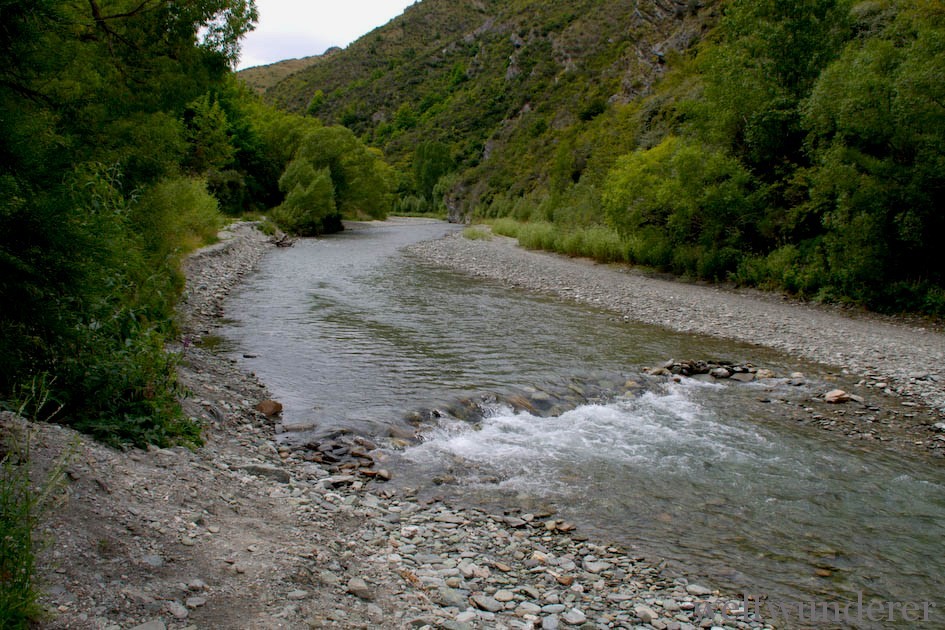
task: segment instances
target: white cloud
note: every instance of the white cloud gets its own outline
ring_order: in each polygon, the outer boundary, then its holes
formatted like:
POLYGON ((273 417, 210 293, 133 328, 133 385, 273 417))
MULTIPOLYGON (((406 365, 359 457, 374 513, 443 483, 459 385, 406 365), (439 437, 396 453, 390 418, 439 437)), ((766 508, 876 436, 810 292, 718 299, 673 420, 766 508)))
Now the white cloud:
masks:
POLYGON ((256 29, 244 39, 239 67, 243 68, 322 53, 328 48, 334 46, 344 47, 366 33, 400 15, 414 0, 256 0, 260 18, 256 29))

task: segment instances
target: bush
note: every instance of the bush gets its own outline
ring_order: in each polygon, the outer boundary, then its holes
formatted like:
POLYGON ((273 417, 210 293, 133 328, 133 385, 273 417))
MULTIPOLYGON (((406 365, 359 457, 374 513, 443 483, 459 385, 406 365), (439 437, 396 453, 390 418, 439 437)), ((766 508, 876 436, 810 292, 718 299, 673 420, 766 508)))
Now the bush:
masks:
POLYGON ((470 240, 492 240, 492 234, 486 229, 482 227, 466 227, 462 233, 463 237, 470 240))
POLYGON ((500 218, 492 221, 491 226, 493 233, 516 238, 522 225, 521 223, 509 218, 500 218))
POLYGON ((41 612, 38 602, 38 594, 34 584, 35 552, 32 531, 35 524, 35 499, 30 487, 28 460, 20 461, 12 449, 0 459, 0 619, 4 628, 28 628, 41 612))
POLYGON ((284 231, 302 236, 313 236, 336 230, 340 225, 340 216, 336 207, 331 174, 327 167, 316 171, 307 160, 297 159, 291 163, 280 181, 280 188, 289 189, 285 201, 273 210, 270 216, 284 231))
POLYGON ((216 199, 208 192, 206 183, 200 179, 181 177, 176 177, 159 182, 146 190, 132 210, 132 222, 136 232, 141 235, 150 258, 160 261, 169 258, 178 260, 184 255, 214 240, 223 223, 216 199))

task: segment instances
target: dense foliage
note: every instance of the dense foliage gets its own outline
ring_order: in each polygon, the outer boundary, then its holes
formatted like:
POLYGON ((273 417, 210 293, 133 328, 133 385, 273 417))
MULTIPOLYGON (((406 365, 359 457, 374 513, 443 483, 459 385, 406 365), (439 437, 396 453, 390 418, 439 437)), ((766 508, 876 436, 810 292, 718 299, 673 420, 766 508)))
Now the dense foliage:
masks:
POLYGON ((232 76, 240 37, 255 25, 256 11, 251 0, 196 0, 180 4, 152 0, 0 1, 0 113, 0 356, 0 401, 21 400, 21 389, 40 374, 49 377, 48 409, 63 409, 56 418, 113 443, 158 444, 199 441, 199 428, 181 415, 174 356, 165 352, 165 342, 174 335, 173 308, 183 284, 177 267, 184 253, 215 238, 225 216, 279 206, 288 228, 310 234, 340 229, 341 215, 384 216, 391 203, 392 177, 376 151, 365 148, 347 129, 328 127, 264 106, 232 76), (312 174, 300 175, 300 159, 312 174))
POLYGON ((945 139, 945 13, 940 2, 892 0, 788 0, 625 3, 581 1, 548 4, 524 0, 465 3, 425 0, 394 22, 271 88, 268 98, 284 107, 344 125, 385 151, 401 170, 399 209, 428 208, 446 202, 457 218, 506 219, 498 227, 530 244, 585 255, 602 249, 605 258, 647 264, 688 276, 766 286, 820 299, 853 301, 877 309, 945 314, 945 267, 934 250, 945 229, 943 194, 945 139))
POLYGON ((632 242, 645 241, 629 258, 705 278, 729 278, 823 297, 852 299, 877 308, 917 310, 945 314, 945 267, 933 247, 945 234, 945 170, 945 110, 942 106, 942 74, 945 69, 945 10, 933 3, 864 2, 821 0, 801 2, 731 2, 714 37, 677 71, 687 92, 673 85, 650 101, 663 100, 658 117, 670 121, 661 132, 665 139, 619 159, 605 179, 602 201, 610 221, 632 242))
MULTIPOLYGON (((0 48, 5 62, 0 69, 0 257, 0 352, 4 356, 0 393, 7 400, 37 373, 53 374, 53 404, 63 407, 68 422, 114 441, 167 443, 198 440, 197 428, 179 416, 172 359, 162 348, 180 281, 174 272, 173 258, 180 240, 214 234, 220 222, 216 204, 202 181, 190 180, 184 166, 202 140, 188 130, 183 113, 212 87, 223 85, 241 37, 255 19, 255 7, 242 1, 205 0, 179 5, 151 1, 19 2, 0 1, 0 48)), ((208 105, 191 128, 221 123, 222 113, 208 105)), ((226 156, 215 154, 190 166, 195 172, 226 161, 226 156)))

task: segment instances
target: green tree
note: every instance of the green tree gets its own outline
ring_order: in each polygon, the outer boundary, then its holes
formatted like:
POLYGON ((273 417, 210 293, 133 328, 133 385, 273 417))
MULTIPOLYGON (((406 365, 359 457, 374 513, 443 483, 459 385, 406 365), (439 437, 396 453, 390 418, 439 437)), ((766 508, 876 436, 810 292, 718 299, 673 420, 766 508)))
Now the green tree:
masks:
POLYGON ((236 153, 229 136, 229 126, 226 114, 216 99, 208 93, 189 103, 187 121, 187 136, 190 146, 189 168, 193 174, 204 174, 212 170, 223 170, 232 163, 236 153))
POLYGON ((132 219, 142 191, 180 171, 188 146, 181 121, 187 104, 223 82, 237 58, 240 37, 254 26, 254 3, 243 0, 196 0, 184 4, 153 0, 79 0, 22 2, 0 0, 0 50, 5 58, 0 73, 0 297, 0 351, 4 356, 4 370, 0 370, 0 397, 7 398, 21 384, 44 372, 53 376, 52 399, 65 406, 59 418, 112 441, 161 444, 198 439, 196 426, 182 419, 178 405, 173 360, 163 351, 179 286, 171 262, 150 257, 146 223, 132 219))
POLYGON ((762 177, 773 181, 805 161, 802 150, 804 136, 798 107, 823 68, 838 54, 849 32, 849 12, 851 0, 737 0, 726 5, 716 44, 705 48, 698 61, 704 83, 704 96, 695 109, 700 114, 692 124, 702 139, 734 153, 762 177))
POLYGON ((810 132, 808 142, 816 163, 810 202, 826 228, 825 244, 831 282, 844 294, 876 305, 887 304, 905 308, 923 308, 924 293, 945 282, 945 266, 936 245, 945 235, 945 88, 940 78, 945 72, 945 21, 942 14, 910 4, 891 3, 896 12, 859 12, 860 25, 869 25, 870 37, 851 40, 839 59, 822 73, 812 91, 805 110, 804 123, 810 132))
POLYGON ((434 190, 440 178, 454 170, 455 164, 448 146, 439 142, 425 142, 420 144, 414 152, 413 167, 413 172, 417 193, 433 203, 434 190))
POLYGON ((671 135, 653 149, 637 151, 619 159, 606 181, 603 198, 606 213, 613 226, 634 245, 633 257, 639 262, 670 268, 677 272, 712 278, 723 278, 735 269, 741 258, 741 251, 748 248, 757 214, 757 203, 749 173, 732 157, 671 135))
POLYGON ((391 171, 378 151, 369 149, 346 127, 334 126, 315 129, 306 135, 297 152, 297 157, 308 161, 317 169, 329 169, 339 212, 346 216, 354 217, 364 215, 374 218, 384 218, 392 206, 392 191, 393 179, 391 171))
POLYGON ((272 217, 287 231, 303 236, 312 236, 340 230, 340 218, 335 201, 335 194, 330 172, 327 168, 315 169, 308 160, 300 158, 290 163, 279 182, 280 187, 286 194, 284 202, 273 210, 272 217))

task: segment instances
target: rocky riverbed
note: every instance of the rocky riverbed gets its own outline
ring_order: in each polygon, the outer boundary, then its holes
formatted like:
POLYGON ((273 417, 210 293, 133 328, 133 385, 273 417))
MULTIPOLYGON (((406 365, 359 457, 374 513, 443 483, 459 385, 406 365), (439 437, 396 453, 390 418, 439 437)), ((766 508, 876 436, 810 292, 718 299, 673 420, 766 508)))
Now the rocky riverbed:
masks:
MULTIPOLYGON (((1 417, 4 431, 30 431, 36 479, 64 461, 65 481, 40 531, 46 543, 41 556, 42 601, 50 612, 42 627, 158 630, 164 628, 651 628, 664 629, 793 627, 791 619, 764 618, 765 607, 716 590, 701 577, 669 572, 659 560, 591 538, 580 524, 540 510, 469 508, 385 482, 398 471, 383 469, 383 454, 362 443, 345 444, 339 457, 352 459, 371 474, 345 474, 335 449, 297 449, 276 445, 274 420, 255 408, 270 397, 263 384, 211 350, 225 295, 272 245, 249 224, 238 224, 223 235, 222 242, 195 255, 186 263, 187 289, 181 305, 180 377, 188 393, 184 411, 204 424, 205 446, 195 451, 179 448, 121 452, 95 443, 67 429, 51 425, 28 425, 8 415, 1 417)), ((553 292, 557 282, 562 295, 602 305, 609 281, 636 277, 623 271, 522 251, 503 241, 475 242, 453 238, 416 248, 427 260, 553 292)), ((693 318, 686 313, 694 306, 649 288, 647 316, 688 327, 695 319, 721 323, 733 335, 755 319, 788 331, 769 316, 777 302, 737 297, 712 289, 669 283, 675 292, 701 292, 693 318), (726 307, 728 317, 710 309, 726 307)), ((940 366, 930 360, 942 338, 922 330, 869 321, 860 323, 874 337, 848 337, 844 350, 882 338, 888 325, 914 353, 911 369, 928 371, 918 380, 903 372, 907 349, 871 369, 909 397, 901 399, 941 403, 934 389, 940 366)), ((795 325, 798 338, 785 331, 785 341, 807 346, 820 319, 795 325)), ((637 279, 609 305, 627 308, 649 279, 637 279)), ((679 377, 684 364, 660 366, 668 378, 679 377)), ((839 316, 813 311, 817 318, 839 316)))
POLYGON ((552 513, 523 513, 515 508, 493 511, 459 507, 435 497, 420 499, 408 489, 394 490, 381 475, 343 475, 301 451, 275 445, 273 420, 255 408, 269 396, 263 385, 209 349, 224 297, 270 246, 265 237, 243 223, 224 233, 222 242, 195 255, 186 263, 187 289, 181 305, 180 380, 190 393, 184 402, 186 412, 203 423, 206 445, 194 452, 183 448, 119 451, 95 443, 69 429, 52 425, 27 425, 7 414, 1 418, 4 431, 29 431, 36 480, 58 466, 65 466, 65 480, 43 524, 40 581, 48 616, 42 627, 157 630, 164 628, 621 628, 769 627, 752 605, 724 595, 696 578, 668 574, 658 560, 646 559, 639 552, 588 539, 579 523, 566 522, 552 513))

